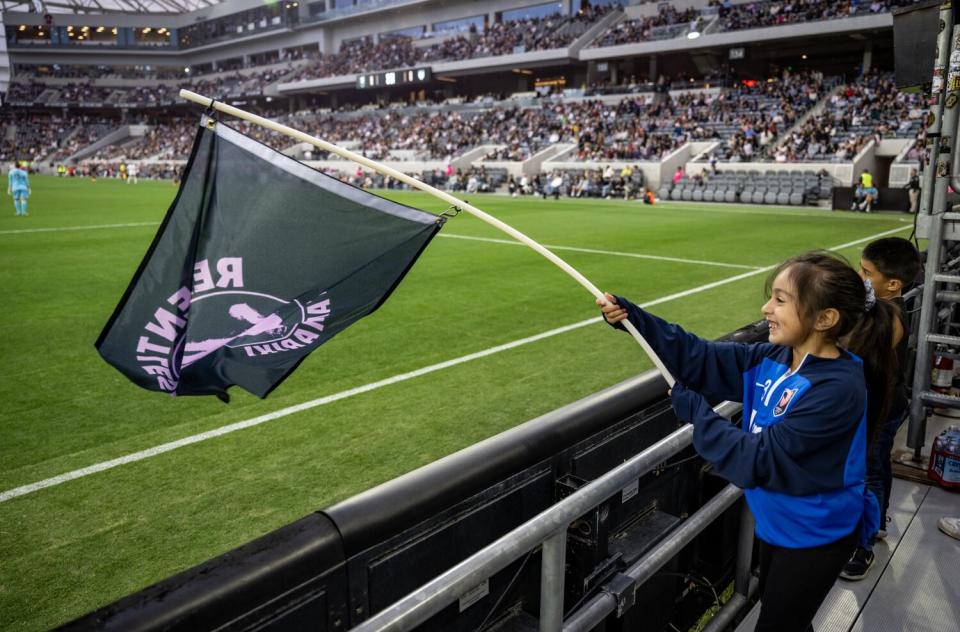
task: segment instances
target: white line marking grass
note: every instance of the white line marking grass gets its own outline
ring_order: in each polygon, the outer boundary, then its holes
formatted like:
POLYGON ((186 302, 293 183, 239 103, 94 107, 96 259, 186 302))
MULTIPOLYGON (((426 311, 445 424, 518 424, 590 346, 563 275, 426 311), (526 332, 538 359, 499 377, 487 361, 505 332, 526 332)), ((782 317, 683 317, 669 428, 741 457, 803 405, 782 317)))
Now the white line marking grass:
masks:
MULTIPOLYGON (((707 261, 652 255, 611 251, 555 245, 545 245, 545 247, 555 250, 637 258, 643 259, 712 266, 745 269, 756 269, 759 267, 746 265, 707 261)), ((141 223, 132 223, 63 227, 6 230, 0 231, 0 235, 10 235, 36 233, 77 231, 150 226, 158 226, 160 222, 145 222, 141 223)), ((476 237, 455 234, 439 233, 440 237, 468 240, 516 246, 525 246, 521 242, 510 240, 476 237)))
POLYGON ((138 223, 125 223, 83 226, 60 227, 42 228, 22 229, 4 230, 0 231, 0 235, 8 235, 33 233, 56 232, 78 231, 106 229, 151 226, 158 226, 160 222, 140 222, 138 223))
POLYGON ((682 211, 705 213, 727 213, 745 215, 758 215, 804 217, 830 217, 834 219, 844 219, 858 221, 898 221, 902 223, 913 223, 912 214, 906 218, 879 213, 864 215, 858 212, 844 211, 837 211, 820 207, 796 207, 777 205, 756 205, 751 208, 744 208, 744 206, 753 206, 748 203, 730 203, 722 202, 700 203, 685 201, 664 200, 657 203, 670 206, 682 207, 682 211))
MULTIPOLYGON (((719 262, 635 253, 602 250, 558 245, 543 244, 545 248, 557 251, 567 251, 584 253, 627 257, 680 263, 753 270, 760 269, 760 266, 754 266, 719 262)), ((442 237, 499 244, 517 246, 525 246, 525 244, 512 240, 468 236, 453 234, 446 234, 441 232, 437 236, 442 237)))
MULTIPOLYGON (((290 415, 425 375, 535 342, 600 322, 599 316, 494 347, 364 385, 281 409, 273 412, 184 438, 29 484, 14 488, 0 493, 0 503, 47 488, 123 465, 142 460, 183 447, 271 421, 290 415)), ((685 290, 643 303, 641 307, 650 307, 712 289, 772 270, 775 264, 736 275, 714 282, 685 290)), ((831 250, 839 250, 906 230, 911 227, 899 227, 833 247, 831 250)))

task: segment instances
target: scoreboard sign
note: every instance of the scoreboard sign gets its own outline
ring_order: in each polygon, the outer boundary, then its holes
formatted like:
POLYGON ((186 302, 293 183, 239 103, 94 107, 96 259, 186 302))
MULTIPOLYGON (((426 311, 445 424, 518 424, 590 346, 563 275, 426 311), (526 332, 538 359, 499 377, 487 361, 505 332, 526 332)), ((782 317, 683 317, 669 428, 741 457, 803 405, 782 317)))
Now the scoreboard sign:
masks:
POLYGON ((397 70, 371 73, 365 73, 357 75, 357 89, 363 89, 422 84, 428 83, 431 78, 431 72, 430 68, 413 68, 409 69, 397 70))

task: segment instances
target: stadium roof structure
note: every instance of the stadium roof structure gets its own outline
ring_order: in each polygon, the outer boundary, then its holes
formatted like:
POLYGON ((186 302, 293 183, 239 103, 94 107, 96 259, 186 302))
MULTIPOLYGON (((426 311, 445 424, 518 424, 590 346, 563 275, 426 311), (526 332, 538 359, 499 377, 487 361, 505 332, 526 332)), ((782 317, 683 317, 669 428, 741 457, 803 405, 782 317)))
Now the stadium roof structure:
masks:
POLYGON ((222 0, 0 0, 0 8, 5 12, 10 11, 44 13, 74 13, 97 14, 113 13, 136 14, 179 14, 201 9, 219 4, 222 0))

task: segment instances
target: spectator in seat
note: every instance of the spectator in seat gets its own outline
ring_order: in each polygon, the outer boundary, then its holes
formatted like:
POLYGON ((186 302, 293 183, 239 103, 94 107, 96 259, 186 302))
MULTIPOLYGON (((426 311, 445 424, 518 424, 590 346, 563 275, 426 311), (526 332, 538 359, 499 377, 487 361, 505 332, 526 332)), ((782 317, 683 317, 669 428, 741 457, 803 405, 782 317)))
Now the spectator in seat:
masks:
POLYGON ((921 189, 920 181, 917 169, 913 168, 910 173, 910 180, 905 186, 908 192, 909 200, 909 206, 907 212, 914 214, 918 212, 921 189))
POLYGON ((673 176, 672 181, 675 186, 680 183, 684 176, 684 171, 682 166, 678 166, 676 171, 673 176))

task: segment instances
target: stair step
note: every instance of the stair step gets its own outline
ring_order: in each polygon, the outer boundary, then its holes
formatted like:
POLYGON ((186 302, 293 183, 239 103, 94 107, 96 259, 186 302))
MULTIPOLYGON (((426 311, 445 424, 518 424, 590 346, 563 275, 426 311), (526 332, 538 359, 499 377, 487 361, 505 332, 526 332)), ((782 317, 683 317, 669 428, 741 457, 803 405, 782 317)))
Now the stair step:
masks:
POLYGON ((939 291, 936 295, 937 300, 939 301, 955 303, 960 303, 960 291, 939 291))
POLYGON ((928 342, 951 345, 956 346, 960 346, 960 336, 954 336, 939 334, 928 334, 926 338, 928 342))
POLYGON ((960 397, 952 396, 932 391, 925 391, 921 393, 921 398, 924 403, 934 406, 949 408, 960 409, 960 397))

